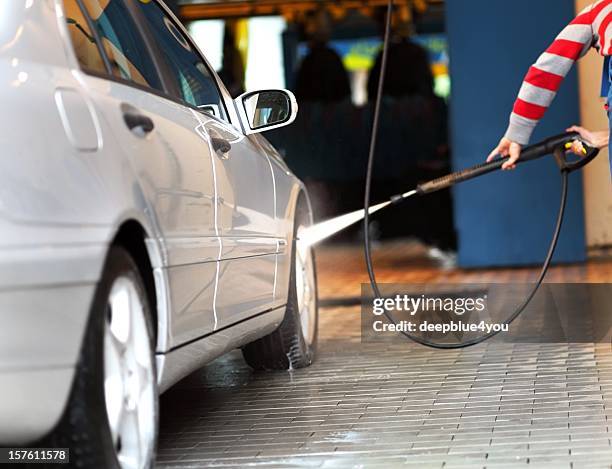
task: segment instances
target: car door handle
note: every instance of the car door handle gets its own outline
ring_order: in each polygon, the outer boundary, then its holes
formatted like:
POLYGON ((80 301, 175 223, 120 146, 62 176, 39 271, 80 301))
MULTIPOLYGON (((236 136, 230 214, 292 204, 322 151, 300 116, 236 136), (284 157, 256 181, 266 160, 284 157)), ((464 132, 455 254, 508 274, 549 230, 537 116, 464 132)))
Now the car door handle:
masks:
POLYGON ((129 105, 122 105, 122 110, 124 121, 126 125, 131 131, 140 133, 147 134, 153 131, 155 126, 153 120, 147 116, 141 113, 135 108, 129 105))
POLYGON ((230 152, 231 148, 231 143, 228 141, 222 138, 215 137, 211 137, 211 143, 214 151, 219 153, 226 154, 230 152))

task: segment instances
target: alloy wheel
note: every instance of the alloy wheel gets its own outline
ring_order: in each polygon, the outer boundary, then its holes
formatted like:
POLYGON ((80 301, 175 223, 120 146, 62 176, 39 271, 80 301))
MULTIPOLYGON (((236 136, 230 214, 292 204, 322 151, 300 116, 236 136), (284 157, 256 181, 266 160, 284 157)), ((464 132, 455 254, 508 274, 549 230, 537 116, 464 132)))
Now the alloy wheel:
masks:
POLYGON ((131 278, 123 276, 116 279, 111 289, 107 304, 104 328, 104 391, 107 415, 113 443, 121 469, 147 469, 153 457, 156 421, 155 386, 155 378, 150 338, 145 317, 145 309, 135 283, 131 278))

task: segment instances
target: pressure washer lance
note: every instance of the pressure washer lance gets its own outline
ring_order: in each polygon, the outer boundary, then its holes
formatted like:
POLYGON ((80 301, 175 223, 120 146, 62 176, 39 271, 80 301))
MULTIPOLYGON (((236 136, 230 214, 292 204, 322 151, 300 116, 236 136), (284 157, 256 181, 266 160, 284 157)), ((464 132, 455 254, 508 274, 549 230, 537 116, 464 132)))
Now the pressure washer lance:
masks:
MULTIPOLYGON (((599 151, 588 146, 580 137, 578 133, 573 132, 559 135, 525 148, 522 152, 518 164, 536 160, 549 155, 553 154, 561 170, 571 172, 583 167, 592 161, 597 155, 599 151), (577 139, 583 144, 584 152, 584 157, 575 161, 570 161, 566 153, 577 139)), ((422 196, 446 189, 463 182, 500 170, 506 160, 501 158, 463 170, 418 185, 416 189, 391 197, 389 201, 384 202, 369 208, 368 213, 373 214, 392 205, 398 204, 413 196, 422 196)), ((326 239, 360 221, 365 217, 365 208, 311 226, 301 231, 299 236, 301 244, 311 246, 326 239)))
MULTIPOLYGON (((584 158, 573 163, 569 163, 565 157, 560 164, 563 167, 573 168, 571 172, 584 166, 597 156, 598 150, 590 148, 580 137, 578 133, 573 132, 559 135, 548 139, 540 143, 527 147, 521 152, 521 156, 517 163, 523 163, 539 159, 548 155, 554 154, 560 151, 564 152, 572 148, 573 141, 579 140, 583 145, 584 158)), ((501 169, 506 159, 499 158, 493 161, 485 163, 447 175, 419 185, 414 191, 409 192, 391 197, 392 203, 398 203, 415 194, 422 195, 428 194, 449 188, 459 183, 473 179, 501 169)))

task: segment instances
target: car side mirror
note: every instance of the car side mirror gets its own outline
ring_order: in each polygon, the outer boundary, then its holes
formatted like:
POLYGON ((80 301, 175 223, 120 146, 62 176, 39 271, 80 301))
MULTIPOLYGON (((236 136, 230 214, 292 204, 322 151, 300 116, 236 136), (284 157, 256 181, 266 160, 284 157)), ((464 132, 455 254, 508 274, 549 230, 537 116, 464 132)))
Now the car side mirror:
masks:
POLYGON ((297 116, 298 106, 295 96, 289 90, 264 90, 260 91, 248 92, 235 99, 236 103, 246 134, 252 134, 259 133, 288 125, 295 121, 297 116))

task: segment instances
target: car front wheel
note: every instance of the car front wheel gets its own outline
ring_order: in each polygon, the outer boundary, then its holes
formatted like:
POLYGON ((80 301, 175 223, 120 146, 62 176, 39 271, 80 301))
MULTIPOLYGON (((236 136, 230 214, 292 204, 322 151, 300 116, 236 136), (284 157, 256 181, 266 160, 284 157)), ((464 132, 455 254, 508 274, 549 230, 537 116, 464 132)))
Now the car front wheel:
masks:
POLYGON ((294 235, 294 243, 292 248, 291 271, 287 305, 284 319, 279 328, 270 334, 243 347, 242 352, 247 363, 253 368, 259 370, 284 370, 309 366, 313 361, 317 345, 318 327, 318 300, 316 270, 314 254, 312 247, 300 243, 299 239, 301 231, 308 225, 309 217, 304 205, 298 205, 295 222, 294 235))

